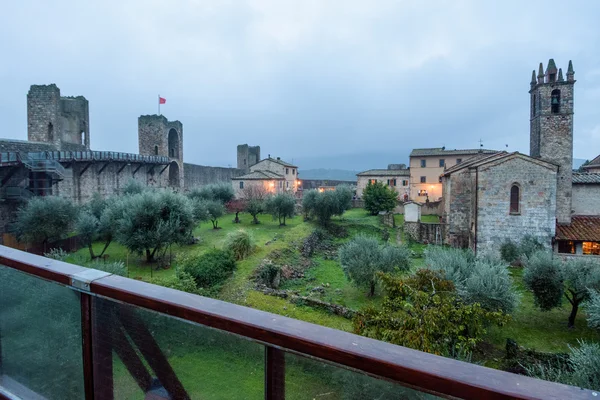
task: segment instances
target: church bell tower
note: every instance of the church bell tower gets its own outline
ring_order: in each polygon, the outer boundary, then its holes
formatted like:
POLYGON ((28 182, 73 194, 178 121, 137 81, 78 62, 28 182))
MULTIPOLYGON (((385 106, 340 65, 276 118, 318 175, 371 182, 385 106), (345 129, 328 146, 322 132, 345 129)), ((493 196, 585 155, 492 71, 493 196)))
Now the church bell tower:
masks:
POLYGON ((559 165, 557 187, 557 202, 556 206, 557 220, 558 224, 570 224, 572 208, 572 179, 573 157, 573 121, 574 99, 574 86, 575 82, 572 61, 569 62, 565 81, 562 69, 557 69, 554 59, 550 59, 545 72, 540 62, 538 74, 533 71, 530 86, 530 156, 540 158, 559 165))

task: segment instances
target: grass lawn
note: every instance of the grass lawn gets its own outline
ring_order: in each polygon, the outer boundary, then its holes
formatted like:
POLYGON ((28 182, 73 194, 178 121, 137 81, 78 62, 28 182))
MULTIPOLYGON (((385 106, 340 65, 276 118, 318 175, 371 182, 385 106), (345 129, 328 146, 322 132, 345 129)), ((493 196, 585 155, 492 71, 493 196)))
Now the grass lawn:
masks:
POLYGON ((567 321, 571 310, 570 303, 564 299, 562 307, 546 312, 540 311, 534 304, 533 295, 524 288, 522 277, 523 270, 519 268, 510 268, 514 283, 521 296, 520 303, 512 316, 512 320, 503 327, 491 327, 485 339, 500 349, 504 349, 507 337, 515 340, 519 345, 539 351, 548 352, 568 352, 568 345, 577 345, 577 340, 582 340, 599 342, 600 336, 595 330, 588 327, 585 317, 585 307, 579 309, 574 328, 567 328, 567 321))

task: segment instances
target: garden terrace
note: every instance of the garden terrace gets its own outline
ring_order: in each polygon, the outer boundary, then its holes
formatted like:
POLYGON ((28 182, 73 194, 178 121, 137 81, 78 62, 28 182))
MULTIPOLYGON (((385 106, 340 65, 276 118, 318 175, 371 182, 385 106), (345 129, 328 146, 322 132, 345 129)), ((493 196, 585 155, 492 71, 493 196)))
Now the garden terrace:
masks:
POLYGON ((597 394, 591 391, 512 374, 429 354, 356 335, 229 303, 186 293, 30 254, 0 246, 0 332, 0 398, 84 398, 89 399, 136 398, 159 399, 216 398, 259 398, 274 399, 315 398, 327 392, 327 398, 342 398, 345 390, 368 390, 368 397, 395 398, 401 393, 408 398, 420 398, 423 392, 447 398, 486 399, 593 399, 597 394), (182 363, 182 354, 195 354, 194 364, 204 368, 200 374, 191 374, 191 365, 182 363))

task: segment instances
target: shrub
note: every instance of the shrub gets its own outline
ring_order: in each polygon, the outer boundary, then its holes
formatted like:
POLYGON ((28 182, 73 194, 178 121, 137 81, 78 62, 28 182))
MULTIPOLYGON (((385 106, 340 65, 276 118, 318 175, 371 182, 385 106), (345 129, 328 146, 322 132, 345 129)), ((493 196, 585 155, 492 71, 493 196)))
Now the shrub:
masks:
POLYGON ((223 250, 213 249, 201 255, 197 256, 192 256, 182 259, 179 263, 179 267, 181 271, 186 273, 193 277, 198 287, 209 288, 222 284, 225 280, 231 276, 236 267, 236 263, 235 258, 232 252, 228 250, 223 250))
POLYGON ((212 200, 217 201, 224 204, 234 199, 235 195, 232 185, 229 183, 224 182, 220 183, 216 183, 203 186, 199 188, 195 188, 190 191, 187 195, 192 199, 205 200, 212 200))
POLYGON ((117 275, 127 277, 127 271, 126 267, 124 263, 120 261, 107 262, 97 261, 98 260, 85 264, 86 268, 87 267, 117 275))
POLYGON ((492 323, 502 325, 508 320, 503 313, 486 311, 477 303, 468 305, 460 300, 451 281, 443 279, 442 272, 422 269, 412 276, 402 279, 387 274, 379 273, 381 280, 387 294, 381 306, 377 308, 371 307, 358 314, 354 322, 355 333, 428 352, 449 356, 458 352, 470 352, 486 333, 486 327, 492 323))
POLYGON ((501 255, 502 259, 508 263, 512 263, 518 259, 520 255, 519 252, 519 246, 511 240, 507 240, 501 245, 500 250, 501 255))
POLYGON ((398 203, 398 194, 392 189, 380 182, 373 183, 369 183, 363 192, 363 198, 365 205, 365 209, 373 215, 375 215, 382 211, 392 211, 398 203))
POLYGON ((48 196, 46 197, 34 197, 28 201, 28 203, 17 211, 17 218, 14 226, 17 238, 22 241, 34 243, 41 243, 46 247, 49 242, 60 239, 66 236, 70 233, 73 222, 77 220, 78 212, 70 200, 56 196, 48 196))
POLYGON ((519 256, 529 257, 536 252, 544 250, 543 244, 536 238, 531 235, 525 235, 522 239, 519 244, 519 256))
POLYGON ((278 219, 280 226, 285 226, 286 218, 292 218, 295 214, 295 210, 296 202, 295 198, 291 195, 286 193, 282 193, 271 197, 267 199, 266 204, 266 208, 269 213, 273 215, 273 219, 278 219))
POLYGON ((45 257, 53 259, 60 261, 65 261, 69 254, 62 249, 58 248, 54 248, 56 249, 51 249, 49 252, 44 254, 45 257))
POLYGON ((251 235, 246 231, 242 229, 237 230, 228 234, 225 240, 225 247, 232 252, 237 260, 241 260, 245 258, 253 252, 254 248, 254 244, 251 235))
POLYGON ((188 273, 178 270, 175 276, 164 278, 151 278, 150 283, 194 294, 202 295, 206 293, 203 290, 199 289, 193 277, 188 273))
POLYGON ((590 290, 590 297, 587 304, 587 317, 588 325, 593 328, 600 330, 600 293, 594 290, 590 290))
POLYGON ((387 245, 380 245, 378 240, 372 237, 362 235, 358 235, 341 247, 339 251, 339 256, 343 271, 350 281, 354 282, 358 287, 369 287, 369 296, 373 296, 375 292, 376 277, 378 272, 391 272, 395 270, 407 271, 410 267, 409 252, 405 247, 399 247, 387 245))
POLYGON ((257 282, 263 284, 268 287, 276 289, 279 287, 279 283, 281 278, 281 267, 275 264, 270 260, 264 260, 259 266, 256 270, 255 274, 257 282))

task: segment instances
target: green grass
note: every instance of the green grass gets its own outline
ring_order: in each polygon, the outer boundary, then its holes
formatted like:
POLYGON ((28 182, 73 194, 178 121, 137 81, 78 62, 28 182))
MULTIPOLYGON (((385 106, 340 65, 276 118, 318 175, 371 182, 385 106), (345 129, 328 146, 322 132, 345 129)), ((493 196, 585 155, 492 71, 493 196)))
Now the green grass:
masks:
POLYGON ((565 300, 562 307, 545 312, 534 306, 533 296, 523 285, 522 276, 523 270, 518 268, 510 268, 514 283, 521 296, 520 303, 513 315, 511 321, 503 327, 493 327, 489 331, 485 339, 500 349, 504 349, 507 337, 515 340, 519 345, 539 351, 548 352, 568 352, 568 345, 577 345, 577 340, 582 340, 598 342, 600 338, 599 333, 588 327, 585 317, 585 309, 580 308, 576 319, 575 328, 567 328, 567 322, 571 309, 570 304, 565 300))

